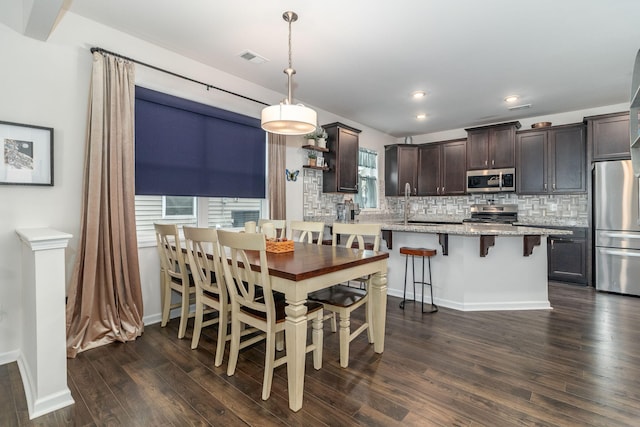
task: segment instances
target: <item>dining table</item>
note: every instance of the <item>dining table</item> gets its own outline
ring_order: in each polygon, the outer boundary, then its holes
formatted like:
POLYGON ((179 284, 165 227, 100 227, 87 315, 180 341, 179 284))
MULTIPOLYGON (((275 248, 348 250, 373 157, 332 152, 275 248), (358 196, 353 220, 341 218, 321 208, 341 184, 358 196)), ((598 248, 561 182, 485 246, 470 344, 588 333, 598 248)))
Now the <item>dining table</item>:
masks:
MULTIPOLYGON (((382 353, 384 348, 387 290, 387 261, 390 255, 385 252, 349 248, 338 246, 320 245, 295 242, 293 251, 279 253, 267 252, 267 260, 272 289, 284 294, 286 299, 285 342, 288 356, 287 367, 289 406, 293 412, 301 409, 303 401, 307 331, 307 308, 305 304, 309 293, 364 276, 370 276, 368 291, 373 314, 370 327, 372 331, 374 352, 382 353)), ((261 270, 259 252, 246 251, 253 271, 261 270)))

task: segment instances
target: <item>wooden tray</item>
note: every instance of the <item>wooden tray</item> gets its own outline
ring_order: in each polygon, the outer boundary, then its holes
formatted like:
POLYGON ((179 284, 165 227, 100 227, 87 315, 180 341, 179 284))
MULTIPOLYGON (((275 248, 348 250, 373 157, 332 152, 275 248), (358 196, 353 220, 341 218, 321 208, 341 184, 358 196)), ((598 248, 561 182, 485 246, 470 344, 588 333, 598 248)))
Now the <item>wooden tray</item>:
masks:
POLYGON ((282 253, 294 251, 294 240, 277 241, 267 240, 266 243, 266 251, 273 253, 282 253))

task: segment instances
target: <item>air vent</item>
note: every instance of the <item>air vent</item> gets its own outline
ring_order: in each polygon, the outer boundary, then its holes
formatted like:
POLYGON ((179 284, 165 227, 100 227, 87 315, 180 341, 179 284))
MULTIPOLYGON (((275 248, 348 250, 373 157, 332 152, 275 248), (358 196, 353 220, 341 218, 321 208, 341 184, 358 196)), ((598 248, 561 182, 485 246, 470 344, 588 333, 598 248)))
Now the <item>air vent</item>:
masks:
POLYGON ((264 57, 259 55, 256 53, 249 50, 246 50, 241 52, 238 56, 242 58, 243 59, 255 64, 261 64, 270 61, 264 57))
POLYGON ((521 110, 531 108, 531 104, 524 104, 522 105, 521 105, 510 107, 508 109, 513 111, 516 110, 521 110))

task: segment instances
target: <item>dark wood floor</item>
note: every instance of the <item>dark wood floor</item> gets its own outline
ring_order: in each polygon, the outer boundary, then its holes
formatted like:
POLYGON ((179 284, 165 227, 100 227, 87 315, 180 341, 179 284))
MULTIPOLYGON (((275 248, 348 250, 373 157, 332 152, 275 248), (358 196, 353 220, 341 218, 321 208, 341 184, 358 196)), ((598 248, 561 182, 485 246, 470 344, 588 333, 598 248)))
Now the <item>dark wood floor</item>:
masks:
POLYGON ((339 425, 390 426, 461 425, 510 426, 514 425, 607 426, 640 425, 640 298, 597 293, 590 289, 552 283, 550 289, 551 311, 486 312, 462 312, 442 308, 434 315, 422 315, 409 304, 405 313, 398 308, 398 298, 389 297, 385 354, 377 355, 362 336, 353 341, 349 369, 338 367, 338 337, 326 328, 323 370, 313 371, 309 355, 303 409, 295 414, 288 409, 285 367, 277 368, 270 400, 260 400, 264 343, 242 352, 235 377, 226 377, 226 363, 220 368, 213 368, 214 330, 207 332, 198 350, 190 350, 188 339, 178 340, 175 319, 166 329, 155 325, 146 327, 144 335, 134 343, 114 344, 82 353, 68 362, 68 379, 75 404, 29 422, 24 392, 16 362, 0 366, 0 426, 41 426, 86 425, 163 426, 210 425, 220 426, 339 425))

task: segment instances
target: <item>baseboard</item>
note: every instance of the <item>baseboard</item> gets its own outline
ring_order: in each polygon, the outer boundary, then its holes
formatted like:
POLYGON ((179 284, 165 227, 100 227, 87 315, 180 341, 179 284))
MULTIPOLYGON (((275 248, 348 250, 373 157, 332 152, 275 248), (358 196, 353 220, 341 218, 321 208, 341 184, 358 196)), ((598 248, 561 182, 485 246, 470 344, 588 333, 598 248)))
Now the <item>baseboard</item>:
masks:
POLYGON ((9 363, 16 362, 18 358, 20 353, 18 349, 13 351, 7 352, 0 354, 0 365, 8 364, 9 363))

